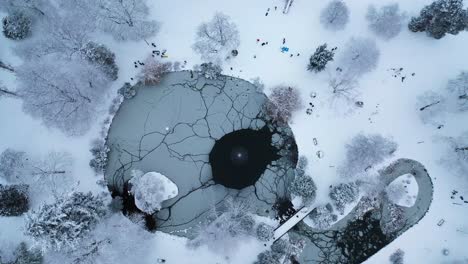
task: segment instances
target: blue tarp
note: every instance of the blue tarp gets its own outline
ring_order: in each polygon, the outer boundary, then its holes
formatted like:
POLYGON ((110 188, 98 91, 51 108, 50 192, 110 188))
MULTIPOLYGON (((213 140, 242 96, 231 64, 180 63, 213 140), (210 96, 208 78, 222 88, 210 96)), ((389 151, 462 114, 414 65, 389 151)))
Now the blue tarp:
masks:
POLYGON ((281 52, 284 52, 282 53, 287 52, 289 51, 289 48, 284 46, 282 47, 281 48, 281 52))

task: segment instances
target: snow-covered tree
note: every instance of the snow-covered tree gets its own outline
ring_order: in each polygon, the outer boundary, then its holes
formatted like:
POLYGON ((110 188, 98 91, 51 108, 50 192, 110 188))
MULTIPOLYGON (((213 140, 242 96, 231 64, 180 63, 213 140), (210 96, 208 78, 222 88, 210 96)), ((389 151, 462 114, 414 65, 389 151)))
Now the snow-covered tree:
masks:
POLYGON ((338 216, 337 215, 333 213, 333 208, 331 204, 328 204, 324 206, 319 206, 313 209, 311 213, 310 213, 308 217, 309 217, 313 224, 313 227, 322 230, 328 229, 330 226, 338 220, 338 216))
POLYGON ((358 84, 357 77, 347 72, 343 72, 339 67, 338 69, 329 75, 328 84, 332 91, 333 99, 343 99, 346 101, 350 101, 354 100, 360 93, 357 88, 358 88, 358 84))
POLYGON ((459 74, 455 79, 450 80, 447 86, 447 89, 449 93, 449 100, 456 106, 459 111, 468 111, 468 71, 464 71, 459 74))
MULTIPOLYGON (((0 98, 3 97, 19 97, 19 95, 14 91, 9 90, 7 87, 5 87, 0 81, 0 98)), ((1 64, 1 61, 0 63, 1 64)), ((0 66, 1 68, 1 65, 0 66)))
POLYGON ((28 187, 27 185, 13 185, 5 186, 0 184, 0 216, 17 216, 21 215, 29 210, 29 199, 27 195, 28 187))
POLYGON ((260 223, 256 228, 256 237, 261 241, 266 242, 273 238, 274 234, 274 228, 271 226, 265 223, 260 223))
POLYGON ((389 259, 391 263, 392 264, 404 264, 404 258, 405 252, 403 250, 399 249, 398 248, 395 252, 390 255, 389 259))
POLYGON ((371 134, 367 135, 360 133, 352 138, 350 143, 346 144, 346 159, 343 166, 339 170, 340 174, 347 177, 353 177, 357 175, 364 174, 368 169, 372 168, 382 162, 386 159, 392 156, 397 149, 397 144, 390 139, 378 134, 371 134))
POLYGON ((232 50, 237 49, 240 43, 237 27, 231 20, 229 16, 218 12, 214 16, 209 22, 201 24, 198 28, 196 34, 196 40, 192 47, 197 53, 199 53, 204 60, 219 63, 223 60, 228 57, 232 50))
POLYGON ((218 251, 225 253, 231 251, 238 246, 239 238, 242 236, 254 235, 253 229, 255 225, 255 221, 249 213, 250 204, 246 201, 235 200, 232 198, 227 198, 221 207, 213 210, 213 214, 208 218, 213 219, 200 229, 196 238, 190 241, 190 245, 196 247, 203 245, 207 245, 211 250, 218 251))
POLYGON ((110 150, 106 143, 100 140, 97 140, 93 142, 93 146, 90 150, 94 158, 90 160, 89 164, 92 169, 97 173, 102 173, 107 165, 108 159, 108 154, 110 150))
POLYGON ((468 16, 468 11, 463 8, 463 0, 438 0, 425 7, 420 11, 419 17, 413 17, 408 25, 409 30, 413 32, 422 32, 426 31, 428 35, 436 39, 444 37, 447 33, 455 35, 466 28, 468 16))
POLYGON ((321 11, 320 20, 322 24, 326 29, 333 30, 340 30, 344 29, 349 20, 349 10, 347 6, 344 1, 340 0, 333 0, 321 11))
POLYGON ((52 204, 44 204, 39 209, 28 214, 26 218, 26 223, 25 234, 35 239, 43 249, 51 248, 55 250, 68 249, 72 249, 95 227, 98 222, 106 213, 106 207, 101 197, 94 196, 90 193, 73 192, 73 193, 61 197, 52 204))
POLYGON ((206 79, 210 79, 212 80, 216 79, 221 75, 222 69, 220 66, 212 62, 208 62, 210 63, 203 63, 201 64, 197 67, 195 67, 197 71, 199 71, 201 75, 205 77, 206 79))
POLYGON ((159 30, 160 26, 158 22, 154 20, 149 20, 149 9, 145 0, 86 0, 86 8, 96 19, 99 27, 113 36, 117 40, 141 40, 156 35, 159 30))
POLYGON ((72 187, 72 179, 70 174, 72 162, 71 156, 65 152, 50 152, 42 158, 32 158, 24 152, 18 151, 11 149, 6 149, 0 156, 0 176, 8 182, 12 184, 24 184, 29 185, 28 197, 29 195, 33 201, 39 201, 57 197, 62 193, 69 191, 72 187))
POLYGON ((465 131, 460 135, 456 137, 447 137, 443 138, 443 141, 447 147, 447 149, 443 156, 441 160, 444 165, 449 169, 459 175, 468 179, 468 131, 465 131))
POLYGON ((440 124, 441 115, 447 111, 446 98, 442 94, 432 91, 425 91, 422 95, 418 96, 417 106, 419 111, 419 115, 423 123, 429 123, 440 124))
POLYGON ((312 202, 315 198, 316 194, 316 186, 311 176, 307 174, 300 174, 296 173, 295 177, 291 184, 289 188, 291 193, 295 195, 300 196, 303 200, 304 202, 308 203, 312 202))
POLYGON ((11 183, 16 183, 20 178, 24 177, 23 175, 28 159, 25 152, 17 151, 13 149, 8 148, 0 154, 0 177, 11 183))
POLYGON ((401 32, 406 15, 402 12, 400 12, 398 3, 391 4, 385 5, 378 9, 373 5, 370 5, 367 12, 366 18, 369 24, 370 30, 374 32, 378 36, 388 40, 397 36, 401 32))
POLYGON ((372 71, 377 65, 380 55, 380 53, 374 40, 366 38, 358 37, 360 38, 351 38, 347 43, 339 58, 338 59, 338 63, 345 75, 352 77, 352 76, 359 77, 368 72, 372 71))
POLYGON ((72 60, 56 60, 56 57, 47 56, 24 64, 17 69, 17 75, 19 82, 18 92, 23 98, 23 108, 25 112, 42 119, 43 123, 47 126, 57 128, 70 135, 83 135, 90 127, 95 118, 98 104, 102 101, 103 96, 110 86, 110 81, 99 69, 80 59, 72 60))
POLYGON ((43 17, 50 14, 55 11, 49 0, 2 0, 0 3, 0 10, 3 10, 9 13, 17 12, 18 11, 26 14, 31 17, 35 16, 38 17, 43 17))
POLYGON ((329 197, 330 197, 334 206, 340 213, 340 214, 344 214, 344 210, 346 206, 356 201, 359 195, 359 188, 356 183, 352 182, 350 183, 341 183, 332 187, 329 193, 329 197))
POLYGON ((268 116, 272 118, 275 121, 281 123, 286 123, 290 121, 294 112, 302 108, 302 102, 299 91, 295 87, 289 86, 280 85, 273 88, 268 100, 265 105, 265 109, 268 116))
POLYGON ((129 83, 127 82, 118 90, 118 94, 122 95, 124 99, 129 99, 133 98, 136 94, 136 88, 129 83))
POLYGON ((86 60, 93 64, 97 65, 111 80, 116 80, 118 76, 118 67, 115 61, 115 54, 102 44, 94 42, 89 42, 80 50, 86 60))
POLYGON ((39 57, 45 56, 53 54, 59 56, 64 57, 68 59, 77 55, 81 55, 81 51, 90 40, 90 34, 96 30, 95 22, 83 19, 80 13, 66 12, 64 15, 54 14, 42 19, 40 24, 35 29, 35 34, 31 37, 19 43, 14 50, 17 55, 27 60, 35 60, 39 57))
POLYGON ((128 182, 131 184, 131 192, 135 198, 135 204, 139 209, 148 214, 152 214, 160 210, 162 206, 161 203, 166 200, 176 197, 178 194, 178 188, 173 182, 163 175, 159 173, 153 172, 149 172, 144 174, 139 172, 138 173, 134 173, 134 177, 128 182))
POLYGON ((3 26, 3 34, 8 38, 15 40, 21 40, 26 38, 31 35, 31 26, 32 22, 30 17, 21 12, 17 11, 3 18, 2 22, 3 26))
POLYGON ((280 258, 283 257, 279 254, 275 252, 270 251, 266 251, 261 253, 257 256, 257 260, 253 263, 256 264, 280 264, 280 258))
POLYGON ((319 72, 325 69, 326 65, 329 61, 332 61, 335 53, 336 47, 329 50, 327 49, 327 45, 326 43, 324 44, 319 46, 311 57, 310 56, 309 63, 307 69, 310 71, 319 72))
POLYGON ((43 257, 41 251, 36 249, 28 249, 28 248, 26 244, 27 243, 21 242, 14 252, 14 261, 7 264, 40 264, 44 263, 43 257))
POLYGON ((159 83, 164 75, 168 72, 170 72, 172 68, 172 63, 168 62, 160 62, 162 61, 156 59, 151 56, 150 56, 142 63, 144 63, 143 67, 141 71, 138 76, 139 81, 143 82, 146 85, 154 85, 159 83))

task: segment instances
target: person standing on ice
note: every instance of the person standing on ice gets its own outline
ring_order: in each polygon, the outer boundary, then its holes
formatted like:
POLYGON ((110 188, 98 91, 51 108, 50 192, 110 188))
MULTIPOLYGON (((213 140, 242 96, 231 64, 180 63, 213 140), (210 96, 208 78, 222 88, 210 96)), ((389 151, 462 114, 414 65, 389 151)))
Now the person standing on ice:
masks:
POLYGON ((285 44, 286 40, 287 39, 283 38, 283 46, 285 44))

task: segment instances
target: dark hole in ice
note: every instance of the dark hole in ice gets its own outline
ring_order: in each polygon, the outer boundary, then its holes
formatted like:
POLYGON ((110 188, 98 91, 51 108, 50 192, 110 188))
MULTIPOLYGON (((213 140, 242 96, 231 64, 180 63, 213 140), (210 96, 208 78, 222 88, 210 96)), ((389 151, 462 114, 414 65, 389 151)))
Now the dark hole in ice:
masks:
POLYGON ((217 183, 229 188, 238 189, 242 189, 249 186, 254 185, 259 178, 264 172, 268 164, 276 160, 280 157, 277 153, 278 149, 271 145, 272 141, 272 133, 266 126, 260 130, 245 129, 238 130, 227 134, 216 141, 209 155, 209 159, 212 169, 213 180, 217 183))

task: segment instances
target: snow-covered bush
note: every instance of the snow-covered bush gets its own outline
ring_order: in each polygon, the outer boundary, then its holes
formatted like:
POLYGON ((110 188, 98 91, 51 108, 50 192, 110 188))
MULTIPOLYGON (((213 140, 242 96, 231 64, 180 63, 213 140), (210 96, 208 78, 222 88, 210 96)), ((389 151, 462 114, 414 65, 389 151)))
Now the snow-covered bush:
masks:
POLYGON ((454 101, 453 105, 456 105, 458 111, 468 111, 468 71, 465 71, 460 73, 457 77, 449 81, 449 82, 447 86, 448 93, 449 91, 450 102, 454 101))
POLYGON ((374 32, 376 35, 385 39, 390 39, 395 37, 401 32, 406 15, 399 10, 399 5, 396 3, 383 6, 378 10, 374 5, 370 5, 367 12, 366 18, 369 24, 370 30, 374 32))
POLYGON ((405 252, 403 250, 399 249, 398 248, 395 252, 390 255, 389 259, 391 263, 392 264, 404 264, 404 258, 405 252))
POLYGON ((253 230, 255 221, 249 213, 249 209, 250 207, 247 201, 240 201, 229 198, 218 208, 213 210, 212 214, 209 218, 213 220, 201 227, 196 238, 191 241, 189 245, 195 247, 202 245, 206 245, 211 249, 215 251, 227 252, 231 251, 237 247, 241 237, 254 235, 253 230))
POLYGON ((110 80, 104 75, 96 67, 81 59, 71 60, 62 60, 58 59, 54 56, 47 56, 24 64, 16 70, 19 83, 18 92, 22 97, 24 111, 34 117, 42 119, 43 123, 47 126, 57 128, 69 135, 81 135, 88 131, 97 114, 97 108, 99 104, 104 98, 104 94, 110 86, 110 80))
POLYGON ((43 257, 40 250, 35 249, 29 250, 26 244, 27 243, 21 242, 17 248, 14 253, 14 258, 16 259, 12 262, 7 264, 41 264, 44 262, 43 257))
POLYGON ((463 0, 437 0, 426 6, 420 11, 420 15, 417 17, 412 17, 408 25, 409 30, 413 32, 422 32, 426 31, 427 35, 437 39, 444 37, 447 33, 455 35, 466 28, 468 16, 468 11, 463 8, 463 0))
POLYGON ((357 175, 364 174, 368 169, 372 168, 382 162, 386 159, 392 156, 397 149, 397 144, 390 139, 378 134, 371 134, 367 135, 360 133, 352 138, 350 143, 346 144, 346 159, 343 166, 342 165, 339 169, 340 174, 347 177, 353 177, 357 175))
POLYGON ((93 159, 90 160, 89 165, 96 173, 103 173, 107 165, 108 159, 108 154, 110 150, 106 143, 101 141, 102 140, 97 140, 93 142, 93 146, 90 150, 91 154, 92 152, 93 159))
POLYGON ((31 26, 32 22, 31 19, 21 12, 15 12, 3 18, 2 22, 3 24, 3 32, 6 37, 15 40, 21 40, 26 38, 31 35, 31 26))
POLYGON ((307 174, 298 174, 296 173, 295 177, 291 184, 289 188, 291 193, 295 195, 300 196, 303 200, 304 202, 308 203, 312 202, 315 198, 316 194, 316 186, 311 176, 307 174))
POLYGON ((280 257, 281 259, 282 255, 272 251, 266 251, 261 253, 257 256, 257 260, 253 263, 256 264, 280 264, 280 257))
POLYGON ((268 241, 273 238, 274 234, 274 228, 271 226, 265 223, 260 223, 256 228, 256 236, 259 240, 264 242, 268 241))
POLYGON ((159 83, 164 75, 168 72, 170 72, 172 68, 172 63, 168 62, 162 62, 156 59, 151 56, 149 56, 144 62, 144 64, 138 78, 142 82, 146 85, 154 85, 159 83))
POLYGON ((0 177, 6 180, 6 181, 14 183, 23 176, 25 167, 27 166, 28 159, 25 152, 14 150, 9 148, 5 150, 0 154, 0 177))
POLYGON ((79 244, 79 240, 86 236, 96 225, 101 218, 106 214, 106 207, 102 198, 95 196, 90 193, 73 192, 71 194, 60 197, 52 204, 44 204, 39 209, 28 214, 26 218, 26 229, 25 233, 35 239, 43 249, 50 248, 55 250, 66 249, 72 249, 79 244))
POLYGON ((207 63, 203 63, 199 66, 197 70, 199 71, 201 75, 205 77, 206 79, 210 79, 213 80, 218 78, 221 74, 222 69, 221 68, 220 66, 211 62, 207 63))
POLYGON ((149 172, 144 174, 140 173, 135 173, 133 178, 129 182, 131 185, 131 192, 135 198, 135 205, 142 211, 149 214, 152 214, 161 209, 161 203, 166 200, 173 198, 178 195, 178 188, 173 182, 163 175, 159 173, 153 172, 149 172))
POLYGON ((319 46, 311 57, 310 56, 309 63, 307 69, 310 71, 319 72, 325 69, 326 65, 329 61, 333 61, 333 59, 335 52, 336 48, 334 48, 330 50, 327 49, 327 45, 326 43, 324 44, 319 46))
POLYGON ((133 98, 136 94, 136 90, 130 83, 126 82, 125 82, 123 86, 118 90, 118 94, 122 95, 124 98, 125 99, 129 99, 133 98))
POLYGON ((202 58, 207 61, 218 62, 228 57, 232 50, 237 49, 240 43, 237 27, 231 20, 229 16, 218 12, 214 16, 209 22, 201 24, 198 28, 196 34, 196 40, 192 47, 194 51, 200 54, 202 58))
POLYGON ((272 118, 276 122, 285 124, 289 122, 294 112, 302 108, 302 102, 299 91, 294 87, 288 86, 284 86, 280 85, 273 88, 268 100, 265 105, 267 115, 272 118))
POLYGON ((29 210, 29 199, 27 193, 28 189, 28 185, 13 185, 5 186, 0 184, 0 216, 17 216, 21 215, 29 210))
POLYGON ((332 187, 329 193, 329 197, 330 197, 335 208, 342 214, 344 213, 344 210, 346 206, 356 201, 359 195, 359 188, 356 183, 341 183, 337 185, 332 187))
POLYGON ((310 213, 308 217, 310 218, 313 224, 313 227, 322 230, 324 230, 328 228, 334 223, 337 221, 338 217, 337 215, 333 213, 333 209, 331 205, 332 204, 328 204, 324 206, 319 206, 313 209, 311 213, 310 213))
POLYGON ((360 38, 352 38, 347 42, 343 51, 338 59, 338 63, 342 69, 345 74, 350 76, 359 77, 368 72, 372 71, 377 65, 380 55, 380 53, 374 40, 367 38, 358 37, 360 38))
POLYGON ((93 64, 97 65, 111 80, 116 80, 118 77, 118 67, 115 61, 115 54, 102 44, 97 43, 93 42, 89 42, 80 50, 86 60, 93 64))
POLYGON ((255 77, 250 80, 253 85, 255 86, 257 91, 263 93, 265 86, 264 84, 259 77, 255 77))
POLYGON ((326 29, 335 30, 340 30, 344 29, 349 20, 349 10, 344 1, 340 0, 333 0, 323 9, 320 16, 320 20, 322 24, 326 29))
POLYGON ((403 228, 405 224, 407 219, 405 218, 404 211, 401 207, 397 205, 392 203, 389 203, 385 206, 387 206, 386 210, 388 211, 388 215, 385 219, 385 221, 382 217, 381 224, 382 232, 387 235, 392 235, 396 233, 403 228))

